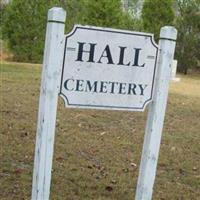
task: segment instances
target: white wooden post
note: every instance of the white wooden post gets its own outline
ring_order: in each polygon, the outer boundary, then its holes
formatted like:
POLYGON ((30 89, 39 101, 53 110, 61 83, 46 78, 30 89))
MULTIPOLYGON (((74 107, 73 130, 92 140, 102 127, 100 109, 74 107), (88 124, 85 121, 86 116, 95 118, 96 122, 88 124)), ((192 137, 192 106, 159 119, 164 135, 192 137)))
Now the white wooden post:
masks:
POLYGON ((173 27, 167 26, 162 28, 160 33, 159 48, 159 53, 157 70, 155 86, 153 100, 149 106, 148 116, 147 121, 144 140, 143 148, 140 167, 139 175, 135 200, 151 200, 153 191, 153 187, 155 178, 160 145, 163 126, 166 107, 167 101, 168 91, 171 73, 171 64, 173 59, 177 34, 177 30, 173 27))
POLYGON ((34 168, 33 175, 32 196, 32 200, 48 200, 49 198, 51 177, 52 164, 55 129, 56 118, 57 104, 60 82, 62 64, 62 60, 64 49, 64 33, 66 13, 62 8, 55 7, 50 9, 48 13, 48 18, 45 45, 43 65, 42 79, 39 104, 38 121, 35 152, 34 168))

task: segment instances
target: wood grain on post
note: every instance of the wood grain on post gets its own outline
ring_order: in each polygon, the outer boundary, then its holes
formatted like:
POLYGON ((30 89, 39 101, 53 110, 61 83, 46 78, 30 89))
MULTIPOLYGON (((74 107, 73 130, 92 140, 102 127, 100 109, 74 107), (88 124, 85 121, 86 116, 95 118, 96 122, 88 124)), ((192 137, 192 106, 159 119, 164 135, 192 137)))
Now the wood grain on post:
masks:
POLYGON ((165 113, 169 86, 171 71, 171 64, 173 59, 175 48, 177 34, 177 30, 174 27, 166 26, 161 29, 160 35, 159 46, 159 55, 157 69, 155 86, 154 90, 153 99, 149 106, 148 116, 146 126, 142 155, 141 161, 138 181, 136 195, 135 200, 151 200, 153 191, 153 187, 155 179, 158 158, 163 126, 165 113))
POLYGON ((33 176, 32 195, 32 200, 48 200, 49 198, 51 177, 52 164, 55 129, 57 105, 59 89, 61 73, 62 64, 62 60, 64 45, 64 33, 66 13, 62 8, 55 7, 50 9, 48 13, 48 18, 46 35, 44 55, 42 76, 40 94, 37 131, 36 140, 35 155, 33 176))

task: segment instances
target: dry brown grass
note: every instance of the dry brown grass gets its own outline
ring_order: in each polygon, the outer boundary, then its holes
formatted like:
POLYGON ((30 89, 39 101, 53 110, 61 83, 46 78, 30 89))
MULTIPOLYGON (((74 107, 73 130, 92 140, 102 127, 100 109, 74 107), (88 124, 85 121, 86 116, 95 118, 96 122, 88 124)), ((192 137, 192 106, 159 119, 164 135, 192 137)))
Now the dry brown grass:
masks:
MULTIPOLYGON (((68 109, 64 108, 62 100, 59 100, 53 168, 51 194, 51 200, 126 200, 134 199, 137 178, 142 146, 146 117, 146 113, 107 111, 85 110, 68 109)), ((0 176, 0 199, 5 200, 30 199, 35 138, 37 115, 41 70, 40 66, 19 64, 1 64, 1 82, 0 86, 1 96, 1 125, 0 134, 1 148, 0 157, 1 161, 0 166, 1 171, 0 176)), ((161 147, 153 199, 156 200, 198 200, 200 195, 199 184, 200 186, 200 169, 199 165, 200 159, 200 87, 200 76, 181 76, 181 82, 177 83, 171 83, 170 92, 161 147)))
POLYGON ((178 75, 178 77, 180 77, 181 82, 173 82, 172 80, 171 84, 170 93, 175 94, 177 94, 190 97, 200 97, 200 76, 199 74, 195 75, 194 74, 192 75, 178 75))

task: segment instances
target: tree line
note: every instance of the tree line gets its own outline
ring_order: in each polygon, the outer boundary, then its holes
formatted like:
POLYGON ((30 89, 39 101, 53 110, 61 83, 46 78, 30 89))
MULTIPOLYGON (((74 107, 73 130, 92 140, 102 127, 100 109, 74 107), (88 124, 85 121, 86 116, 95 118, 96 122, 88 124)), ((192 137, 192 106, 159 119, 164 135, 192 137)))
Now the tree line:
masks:
POLYGON ((67 10, 66 32, 69 32, 75 24, 89 25, 125 29, 135 31, 141 31, 154 33, 155 39, 158 42, 160 29, 162 26, 169 25, 175 26, 178 30, 178 35, 175 58, 178 60, 178 70, 187 73, 188 69, 196 67, 200 69, 200 53, 199 49, 200 43, 200 0, 144 0, 142 8, 138 13, 138 5, 141 5, 141 0, 126 0, 128 3, 128 9, 122 9, 122 0, 47 0, 13 0, 8 4, 1 3, 1 23, 0 30, 3 36, 3 40, 7 41, 9 47, 13 54, 15 60, 25 62, 34 62, 38 63, 42 62, 47 16, 48 9, 55 6, 60 6, 67 10))

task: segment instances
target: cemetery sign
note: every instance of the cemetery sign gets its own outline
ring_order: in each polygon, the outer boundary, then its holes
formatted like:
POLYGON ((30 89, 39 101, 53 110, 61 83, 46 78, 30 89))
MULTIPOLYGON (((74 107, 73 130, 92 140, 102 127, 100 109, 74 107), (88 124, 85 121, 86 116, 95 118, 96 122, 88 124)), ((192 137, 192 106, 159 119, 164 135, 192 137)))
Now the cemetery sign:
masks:
POLYGON ((64 100, 66 105, 70 107, 84 107, 106 109, 139 110, 144 110, 145 106, 152 100, 153 89, 155 76, 158 47, 154 42, 152 34, 144 33, 132 32, 121 30, 86 26, 77 25, 76 24, 71 33, 66 36, 63 67, 62 69, 61 88, 60 93, 64 100))
POLYGON ((32 200, 49 200, 50 190, 53 152, 56 122, 56 118, 58 99, 58 93, 64 98, 65 104, 69 107, 108 109, 143 111, 148 103, 151 102, 148 109, 144 140, 136 192, 135 200, 151 200, 152 197, 160 146, 170 80, 171 76, 171 67, 174 54, 177 35, 177 31, 174 27, 168 26, 162 27, 160 33, 159 46, 154 43, 152 34, 132 32, 113 29, 94 27, 76 25, 69 35, 64 35, 66 12, 61 8, 55 7, 49 10, 45 43, 43 66, 39 105, 33 176, 32 191, 32 200))

